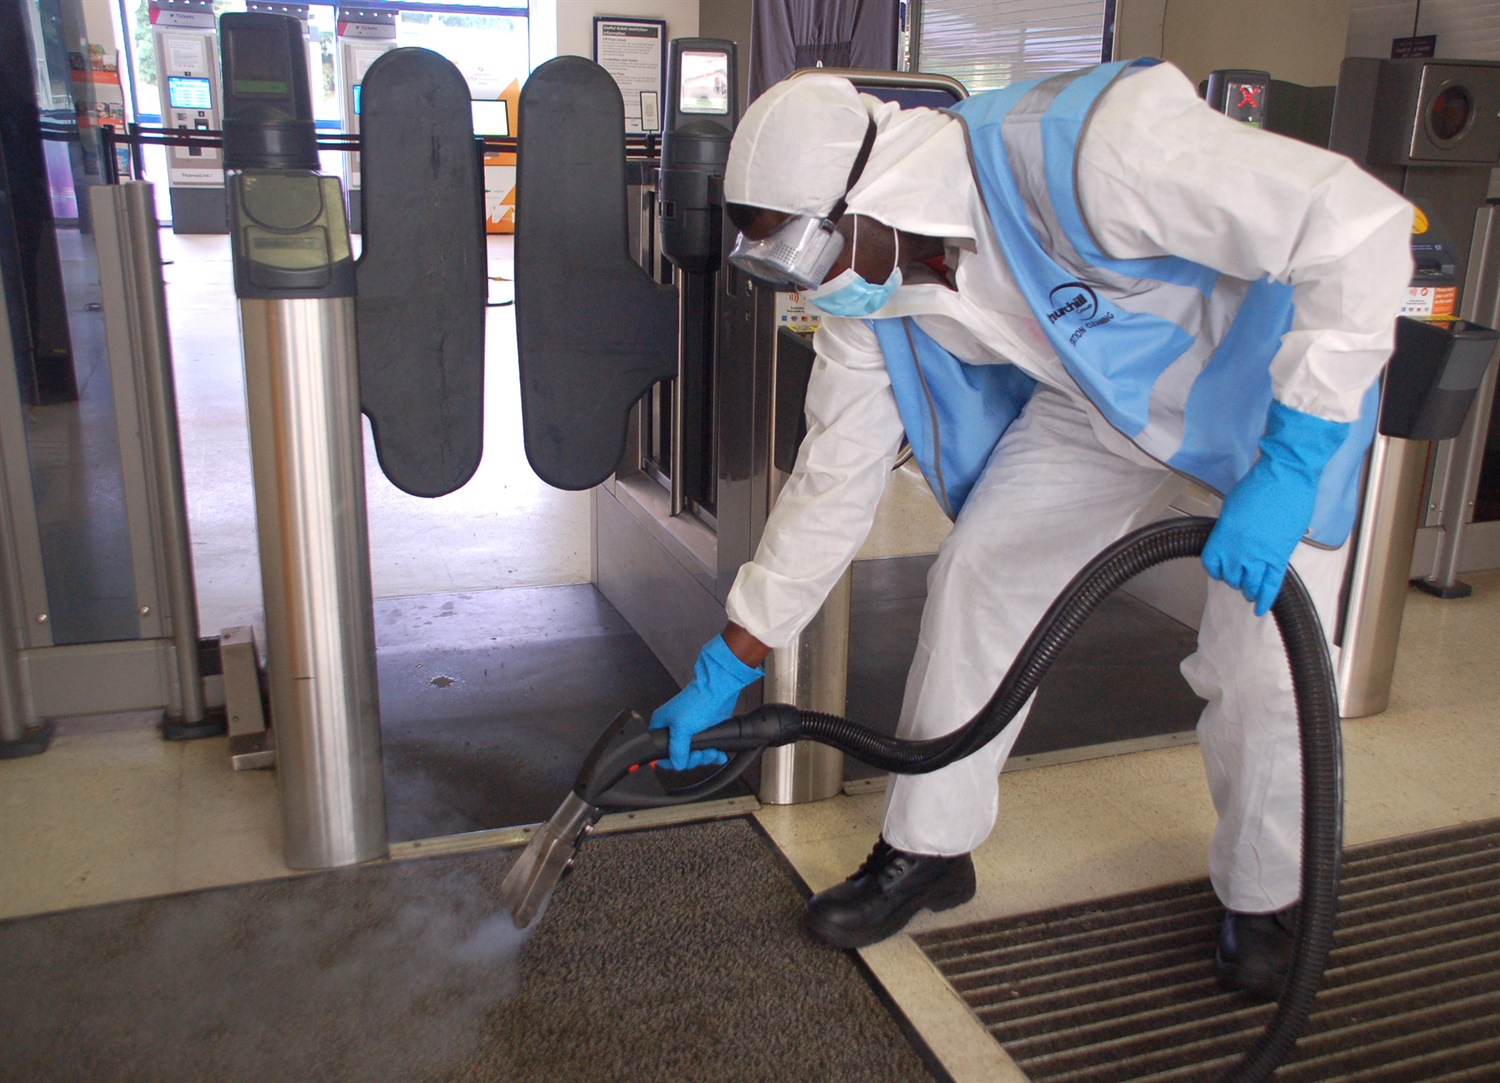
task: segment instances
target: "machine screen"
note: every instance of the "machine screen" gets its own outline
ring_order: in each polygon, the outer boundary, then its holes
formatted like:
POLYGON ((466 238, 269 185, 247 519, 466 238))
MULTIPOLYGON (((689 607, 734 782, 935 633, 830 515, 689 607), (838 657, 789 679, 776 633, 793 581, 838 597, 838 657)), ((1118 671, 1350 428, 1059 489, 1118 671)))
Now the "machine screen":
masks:
POLYGON ((233 63, 229 70, 233 73, 234 84, 232 90, 235 95, 286 98, 291 94, 289 60, 286 50, 286 34, 279 29, 240 26, 228 40, 233 51, 233 63))
POLYGON ((169 76, 167 80, 168 97, 170 108, 188 110, 208 110, 212 108, 211 80, 204 77, 169 76))
POLYGON ((472 100, 471 105, 474 134, 494 137, 509 137, 508 115, 506 102, 498 100, 472 100))
POLYGON ((726 115, 729 111, 729 56, 725 53, 684 51, 681 55, 681 85, 678 111, 685 113, 726 115))
POLYGON ((1224 112, 1231 118, 1259 126, 1264 120, 1265 85, 1259 84, 1234 82, 1228 82, 1224 112))
POLYGON ((361 88, 362 84, 355 84, 353 87, 353 111, 356 116, 360 115, 361 109, 361 88))

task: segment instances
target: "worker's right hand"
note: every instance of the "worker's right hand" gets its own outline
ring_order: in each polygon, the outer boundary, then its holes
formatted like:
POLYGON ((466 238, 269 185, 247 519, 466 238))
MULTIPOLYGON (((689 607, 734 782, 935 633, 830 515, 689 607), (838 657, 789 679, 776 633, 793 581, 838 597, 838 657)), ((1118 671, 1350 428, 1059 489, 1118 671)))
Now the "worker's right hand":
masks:
POLYGON ((735 656, 720 634, 704 646, 695 664, 693 680, 674 697, 655 711, 650 722, 650 728, 670 728, 669 759, 672 769, 680 771, 695 767, 720 764, 727 761, 725 753, 715 750, 690 750, 690 744, 694 735, 731 717, 740 692, 763 675, 763 667, 750 667, 735 656))

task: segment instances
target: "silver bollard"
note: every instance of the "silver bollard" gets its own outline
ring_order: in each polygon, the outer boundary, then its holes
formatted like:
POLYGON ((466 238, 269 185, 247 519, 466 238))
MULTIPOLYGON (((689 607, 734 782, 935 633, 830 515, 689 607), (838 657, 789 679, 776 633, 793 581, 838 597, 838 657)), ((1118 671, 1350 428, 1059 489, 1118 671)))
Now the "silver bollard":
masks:
POLYGON ((266 620, 267 660, 283 812, 286 862, 292 868, 327 868, 378 858, 388 854, 365 502, 364 470, 354 349, 353 298, 296 298, 283 300, 241 299, 240 306, 266 620))
POLYGON ((1338 670, 1342 718, 1356 718, 1381 713, 1387 708, 1406 597, 1429 444, 1423 442, 1377 435, 1371 450, 1367 473, 1364 502, 1351 564, 1338 670))

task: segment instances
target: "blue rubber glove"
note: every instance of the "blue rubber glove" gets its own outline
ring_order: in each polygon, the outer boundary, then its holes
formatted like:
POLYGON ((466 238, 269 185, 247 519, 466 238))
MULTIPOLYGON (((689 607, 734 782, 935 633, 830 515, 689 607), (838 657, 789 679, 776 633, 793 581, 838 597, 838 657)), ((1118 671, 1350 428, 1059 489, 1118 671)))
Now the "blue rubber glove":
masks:
POLYGON ((1319 482, 1325 466, 1346 438, 1350 425, 1323 419, 1272 401, 1257 461, 1225 498, 1221 515, 1205 545, 1201 559, 1210 576, 1241 591, 1254 604, 1257 617, 1269 612, 1279 592, 1292 554, 1311 522, 1319 482))
POLYGON ((714 750, 689 750, 692 736, 730 718, 741 690, 761 677, 764 672, 762 667, 750 667, 737 659, 720 634, 704 646, 696 662, 693 680, 674 697, 655 711, 650 722, 650 728, 670 728, 669 758, 672 769, 681 771, 696 767, 726 763, 728 759, 723 752, 714 750))

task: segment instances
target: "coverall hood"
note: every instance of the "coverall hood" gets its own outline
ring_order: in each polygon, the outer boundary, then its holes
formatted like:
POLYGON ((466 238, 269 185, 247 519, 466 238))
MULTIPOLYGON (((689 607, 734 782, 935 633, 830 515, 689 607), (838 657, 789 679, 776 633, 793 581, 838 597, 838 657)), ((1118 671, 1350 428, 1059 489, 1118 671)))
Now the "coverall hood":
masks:
POLYGON ((847 193, 848 213, 868 216, 898 229, 931 236, 974 238, 969 196, 974 185, 960 120, 946 113, 924 108, 904 109, 857 91, 849 79, 829 74, 810 73, 793 76, 774 85, 751 104, 734 133, 725 175, 726 200, 792 214, 827 215, 841 196, 872 116, 878 131, 870 157, 855 187, 847 193))

